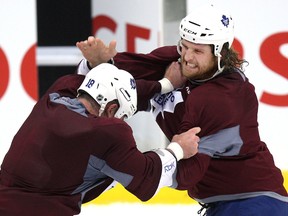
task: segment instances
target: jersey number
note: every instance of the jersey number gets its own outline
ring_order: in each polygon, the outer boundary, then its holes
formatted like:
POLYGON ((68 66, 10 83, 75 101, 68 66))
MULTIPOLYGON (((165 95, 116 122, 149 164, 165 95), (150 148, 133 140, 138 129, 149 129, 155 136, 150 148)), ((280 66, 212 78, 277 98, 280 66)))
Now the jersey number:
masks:
POLYGON ((88 88, 91 88, 95 82, 95 80, 91 79, 89 79, 89 80, 85 86, 88 88))

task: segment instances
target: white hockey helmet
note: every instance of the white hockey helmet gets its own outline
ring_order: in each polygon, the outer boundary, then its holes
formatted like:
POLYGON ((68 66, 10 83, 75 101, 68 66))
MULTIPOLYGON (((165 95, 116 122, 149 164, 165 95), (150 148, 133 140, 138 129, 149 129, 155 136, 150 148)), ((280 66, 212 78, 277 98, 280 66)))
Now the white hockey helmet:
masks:
POLYGON ((180 23, 179 29, 180 37, 190 42, 201 44, 214 44, 214 55, 219 57, 223 46, 227 41, 230 48, 234 39, 234 22, 231 16, 225 12, 218 10, 212 5, 205 5, 198 8, 193 11, 186 16, 180 23))
POLYGON ((129 118, 136 112, 137 108, 137 99, 136 84, 135 80, 131 74, 124 70, 119 69, 113 65, 108 63, 104 63, 97 66, 90 71, 89 71, 81 85, 78 89, 78 93, 81 93, 81 91, 84 91, 90 95, 100 106, 99 115, 102 114, 108 102, 112 101, 117 99, 119 103, 119 108, 115 114, 115 117, 118 118, 124 117, 129 118))

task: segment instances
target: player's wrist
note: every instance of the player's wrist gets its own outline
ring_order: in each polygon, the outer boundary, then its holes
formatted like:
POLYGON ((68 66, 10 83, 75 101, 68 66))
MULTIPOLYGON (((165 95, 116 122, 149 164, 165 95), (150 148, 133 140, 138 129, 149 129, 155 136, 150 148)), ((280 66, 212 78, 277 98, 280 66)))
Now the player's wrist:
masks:
POLYGON ((109 58, 109 62, 108 60, 107 63, 114 65, 114 61, 113 56, 110 60, 109 58))
POLYGON ((159 83, 161 84, 161 94, 165 94, 174 90, 174 88, 172 84, 169 79, 164 77, 164 79, 163 77, 160 81, 159 79, 159 83))
MULTIPOLYGON (((90 70, 97 66, 98 65, 102 63, 98 62, 96 62, 92 63, 94 62, 89 62, 86 58, 86 62, 87 66, 89 69, 90 70)), ((114 59, 112 58, 108 60, 107 63, 114 65, 114 59)))
POLYGON ((90 71, 92 68, 93 68, 91 64, 88 60, 86 60, 87 67, 88 67, 90 71))
POLYGON ((176 159, 178 161, 184 158, 184 152, 181 146, 176 142, 172 142, 166 147, 166 151, 167 149, 176 159))

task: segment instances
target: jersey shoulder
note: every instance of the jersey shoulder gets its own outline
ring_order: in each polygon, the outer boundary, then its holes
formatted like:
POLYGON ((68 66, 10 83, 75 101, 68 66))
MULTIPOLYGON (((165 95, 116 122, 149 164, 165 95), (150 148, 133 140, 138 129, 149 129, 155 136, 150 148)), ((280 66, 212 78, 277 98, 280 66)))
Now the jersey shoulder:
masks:
POLYGON ((120 119, 115 118, 97 117, 96 116, 97 120, 92 120, 93 122, 93 127, 90 129, 94 132, 97 133, 97 136, 102 138, 103 139, 110 139, 111 142, 115 142, 122 145, 133 144, 135 143, 133 136, 132 128, 124 121, 120 119))
POLYGON ((84 75, 72 74, 68 75, 66 75, 61 77, 54 82, 47 91, 46 93, 60 92, 64 92, 61 95, 68 91, 72 92, 72 95, 77 95, 77 89, 79 88, 83 81, 85 77, 84 75))

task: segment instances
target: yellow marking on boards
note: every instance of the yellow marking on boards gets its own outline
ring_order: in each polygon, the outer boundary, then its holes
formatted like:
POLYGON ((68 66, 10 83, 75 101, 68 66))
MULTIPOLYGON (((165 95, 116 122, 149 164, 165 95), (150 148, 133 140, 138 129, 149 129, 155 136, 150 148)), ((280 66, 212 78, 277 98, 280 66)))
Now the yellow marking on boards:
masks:
MULTIPOLYGON (((114 187, 114 188, 107 191, 100 195, 99 197, 92 201, 88 203, 97 204, 104 204, 102 205, 109 204, 119 202, 133 203, 152 204, 197 204, 197 202, 189 197, 187 193, 187 191, 181 191, 170 188, 163 188, 152 198, 148 201, 144 202, 142 202, 135 196, 127 191, 122 185, 118 184, 114 187)), ((288 189, 288 170, 283 171, 282 169, 282 173, 284 177, 284 185, 286 189, 287 191, 288 189)))

